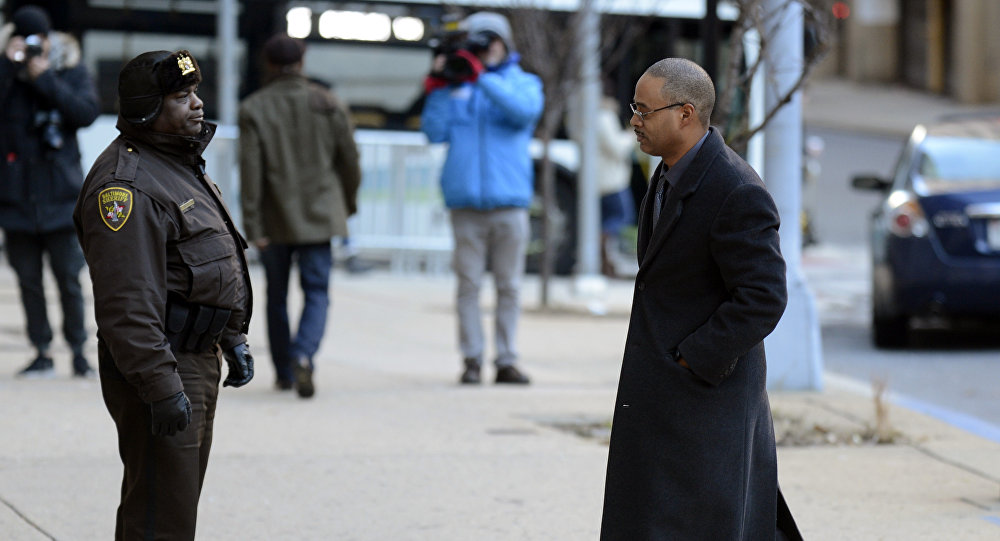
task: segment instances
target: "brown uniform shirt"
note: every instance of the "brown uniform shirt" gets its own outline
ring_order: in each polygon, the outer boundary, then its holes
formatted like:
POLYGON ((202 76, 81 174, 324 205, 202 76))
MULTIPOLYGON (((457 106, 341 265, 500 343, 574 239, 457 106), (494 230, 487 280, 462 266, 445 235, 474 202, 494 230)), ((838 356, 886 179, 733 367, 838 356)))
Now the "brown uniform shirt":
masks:
POLYGON ((252 306, 252 293, 245 255, 246 243, 235 228, 217 186, 205 174, 201 154, 214 134, 215 126, 207 123, 201 137, 187 137, 154 133, 119 120, 120 136, 98 157, 86 179, 74 212, 74 223, 90 269, 99 337, 107 344, 118 369, 146 402, 153 402, 183 390, 173 354, 163 328, 168 296, 175 296, 183 301, 233 310, 219 343, 224 350, 245 342, 252 306))

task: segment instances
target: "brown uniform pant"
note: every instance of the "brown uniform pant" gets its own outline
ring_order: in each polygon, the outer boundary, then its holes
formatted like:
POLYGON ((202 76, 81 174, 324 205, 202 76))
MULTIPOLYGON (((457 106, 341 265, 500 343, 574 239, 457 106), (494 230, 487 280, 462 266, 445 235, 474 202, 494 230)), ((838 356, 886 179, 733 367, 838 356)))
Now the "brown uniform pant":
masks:
POLYGON ((210 352, 177 354, 178 371, 192 408, 191 422, 186 429, 172 436, 152 436, 150 407, 140 399, 134 387, 126 381, 116 367, 106 346, 99 340, 98 349, 101 386, 105 404, 117 427, 120 456, 124 466, 120 505, 117 511, 115 541, 191 540, 195 538, 197 508, 209 457, 220 376, 221 360, 216 347, 210 352))

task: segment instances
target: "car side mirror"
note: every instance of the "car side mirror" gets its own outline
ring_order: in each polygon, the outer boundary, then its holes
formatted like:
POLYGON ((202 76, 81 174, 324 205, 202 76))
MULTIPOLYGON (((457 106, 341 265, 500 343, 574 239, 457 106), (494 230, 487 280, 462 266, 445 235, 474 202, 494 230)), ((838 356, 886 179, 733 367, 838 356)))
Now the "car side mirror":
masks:
POLYGON ((868 190, 887 191, 891 186, 891 181, 874 175, 860 175, 853 177, 851 184, 853 188, 861 190, 868 190))

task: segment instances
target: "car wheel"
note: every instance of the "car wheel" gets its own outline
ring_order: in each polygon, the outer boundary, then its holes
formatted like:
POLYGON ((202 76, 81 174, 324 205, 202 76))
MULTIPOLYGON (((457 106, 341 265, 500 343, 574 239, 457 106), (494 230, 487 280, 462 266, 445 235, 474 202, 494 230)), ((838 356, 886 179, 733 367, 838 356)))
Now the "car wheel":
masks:
POLYGON ((901 315, 893 308, 892 292, 893 275, 889 266, 876 259, 872 264, 871 284, 872 314, 872 338, 874 345, 878 348, 890 349, 906 347, 908 341, 909 327, 909 316, 901 315))
POLYGON ((873 323, 872 328, 874 345, 879 348, 893 349, 907 346, 909 332, 908 323, 908 318, 904 316, 882 316, 875 314, 873 318, 873 323))

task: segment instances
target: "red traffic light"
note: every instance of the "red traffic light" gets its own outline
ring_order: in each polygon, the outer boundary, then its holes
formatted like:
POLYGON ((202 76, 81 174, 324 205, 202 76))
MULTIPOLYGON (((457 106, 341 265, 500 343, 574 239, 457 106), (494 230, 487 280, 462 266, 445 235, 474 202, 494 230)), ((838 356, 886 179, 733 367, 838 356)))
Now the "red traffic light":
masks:
POLYGON ((850 8, 845 2, 839 1, 833 4, 832 8, 832 12, 835 18, 843 20, 847 18, 850 14, 850 8))

